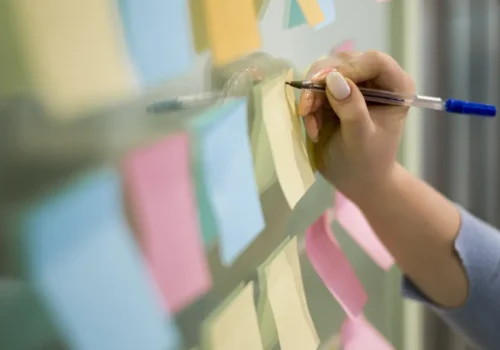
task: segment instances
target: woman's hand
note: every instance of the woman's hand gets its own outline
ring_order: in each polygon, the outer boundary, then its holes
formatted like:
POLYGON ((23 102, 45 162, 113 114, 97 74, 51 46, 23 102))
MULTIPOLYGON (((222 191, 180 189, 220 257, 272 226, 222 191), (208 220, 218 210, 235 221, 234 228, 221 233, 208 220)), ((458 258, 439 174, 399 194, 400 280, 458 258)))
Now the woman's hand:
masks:
POLYGON ((460 215, 456 206, 426 184, 409 173, 396 162, 397 151, 403 130, 403 124, 409 110, 405 107, 378 105, 367 105, 357 86, 380 89, 405 94, 414 94, 414 82, 392 58, 380 52, 343 53, 316 63, 312 68, 308 78, 327 85, 326 94, 304 91, 299 108, 299 113, 304 116, 308 135, 316 144, 316 162, 321 173, 342 192, 359 206, 375 232, 394 257, 403 271, 426 296, 441 306, 458 306, 464 303, 468 294, 468 280, 461 262, 454 248, 454 243, 460 228, 460 215))
POLYGON ((408 107, 366 104, 358 86, 414 95, 414 82, 394 59, 387 55, 376 51, 371 51, 366 53, 344 52, 315 63, 306 78, 327 85, 326 94, 321 92, 303 91, 298 111, 304 118, 307 133, 316 146, 316 163, 323 176, 356 203, 369 195, 373 189, 380 189, 392 177, 396 164, 397 151, 403 130, 403 124, 408 112, 408 107))

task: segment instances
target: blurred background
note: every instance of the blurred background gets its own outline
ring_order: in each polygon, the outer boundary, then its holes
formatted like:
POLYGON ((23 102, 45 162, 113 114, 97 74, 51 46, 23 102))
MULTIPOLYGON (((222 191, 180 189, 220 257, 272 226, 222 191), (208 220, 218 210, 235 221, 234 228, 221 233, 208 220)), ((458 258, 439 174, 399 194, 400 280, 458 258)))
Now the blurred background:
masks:
MULTIPOLYGON (((87 109, 78 104, 74 111, 68 113, 65 106, 56 112, 44 105, 43 83, 32 68, 37 59, 36 43, 29 53, 18 50, 19 43, 30 29, 29 19, 37 18, 37 8, 30 8, 30 1, 0 0, 0 263, 0 349, 17 350, 63 349, 67 347, 61 334, 22 273, 22 254, 10 243, 13 233, 10 223, 29 204, 81 173, 104 164, 117 164, 126 151, 180 128, 176 119, 186 117, 181 113, 161 121, 145 118, 145 109, 153 101, 220 89, 236 67, 214 68, 209 51, 198 52, 188 71, 153 88, 142 87, 130 72, 129 62, 124 64, 118 92, 100 100, 97 108, 87 109), (26 21, 23 27, 15 23, 19 17, 26 21)), ((271 0, 259 20, 263 51, 279 59, 304 73, 312 62, 347 43, 358 50, 376 49, 392 54, 416 80, 418 93, 425 95, 475 100, 500 105, 500 2, 496 0, 396 0, 381 2, 373 0, 335 0, 336 18, 328 27, 316 30, 308 26, 283 28, 285 0, 271 0)), ((479 217, 496 226, 500 227, 500 186, 500 161, 497 153, 500 128, 497 120, 489 122, 426 111, 411 110, 400 155, 406 167, 479 217)), ((388 273, 381 272, 350 239, 338 226, 339 239, 370 296, 366 312, 369 319, 399 350, 465 350, 468 346, 433 314, 413 302, 403 301, 399 295, 400 272, 394 269, 388 273)), ((207 252, 215 283, 214 291, 176 318, 182 333, 194 345, 198 341, 197 326, 229 293, 240 281, 253 278, 252 272, 278 245, 294 223, 301 229, 298 217, 318 214, 330 204, 332 189, 320 180, 302 206, 293 212, 286 211, 282 193, 276 184, 260 194, 266 217, 271 217, 273 232, 264 232, 259 239, 231 269, 221 268, 216 250, 207 252)), ((304 282, 312 315, 321 338, 328 340, 340 325, 343 315, 315 274, 305 257, 301 256, 304 282)), ((57 18, 62 2, 55 0, 39 0, 48 12, 39 17, 43 19, 57 18)), ((62 94, 80 79, 85 79, 85 74, 70 75, 59 87, 62 94)), ((201 0, 190 0, 191 21, 200 21, 201 0)), ((80 51, 100 49, 88 43, 90 38, 65 38, 81 44, 80 51)), ((95 24, 83 11, 72 11, 73 20, 88 21, 88 26, 95 24)), ((240 83, 226 88, 248 92, 240 83)), ((266 74, 273 73, 272 63, 264 63, 266 74)), ((31 35, 30 40, 51 40, 41 35, 31 35)), ((51 87, 59 82, 55 79, 46 84, 51 87)), ((111 79, 103 72, 101 80, 111 79)))

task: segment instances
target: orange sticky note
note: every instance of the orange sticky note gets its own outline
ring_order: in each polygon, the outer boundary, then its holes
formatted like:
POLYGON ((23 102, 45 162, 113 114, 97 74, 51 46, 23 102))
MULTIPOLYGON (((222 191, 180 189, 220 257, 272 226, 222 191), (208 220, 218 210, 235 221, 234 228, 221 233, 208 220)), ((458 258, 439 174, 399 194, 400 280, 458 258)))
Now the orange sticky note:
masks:
POLYGON ((295 0, 297 1, 308 24, 313 26, 317 26, 325 20, 325 17, 321 8, 317 0, 295 0))
POLYGON ((134 151, 124 161, 124 174, 133 205, 134 219, 140 233, 147 260, 169 310, 173 313, 178 312, 194 301, 211 288, 211 280, 204 252, 204 246, 201 238, 194 192, 190 177, 188 137, 186 133, 178 133, 148 147, 134 151))
POLYGON ((338 190, 335 195, 334 217, 340 224, 351 236, 357 243, 382 269, 387 270, 394 264, 394 260, 389 252, 381 242, 373 231, 370 225, 359 208, 341 193, 338 190))
POLYGON ((341 342, 343 350, 364 350, 368 349, 373 350, 394 350, 394 348, 366 319, 362 314, 358 318, 347 318, 344 322, 341 328, 341 342))
POLYGON ((348 260, 342 251, 338 243, 335 239, 330 228, 330 221, 326 212, 317 219, 306 232, 306 249, 307 255, 313 267, 330 292, 343 308, 349 316, 354 317, 360 315, 368 299, 367 295, 348 260))
POLYGON ((223 65, 233 61, 260 48, 261 43, 256 12, 254 5, 253 0, 203 0, 205 12, 209 42, 213 52, 214 61, 216 65, 223 65))

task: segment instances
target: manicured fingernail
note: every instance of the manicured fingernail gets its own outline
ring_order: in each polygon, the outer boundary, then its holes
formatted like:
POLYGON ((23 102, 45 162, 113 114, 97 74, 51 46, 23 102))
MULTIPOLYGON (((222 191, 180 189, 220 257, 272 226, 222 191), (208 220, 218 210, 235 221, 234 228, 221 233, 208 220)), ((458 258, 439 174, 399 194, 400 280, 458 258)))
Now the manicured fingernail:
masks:
POLYGON ((347 82, 343 76, 339 72, 335 72, 335 71, 328 74, 326 78, 326 81, 328 89, 332 95, 336 100, 341 101, 349 97, 351 93, 351 90, 347 82))
POLYGON ((329 67, 331 68, 326 68, 319 71, 310 79, 315 82, 323 80, 329 73, 335 70, 335 68, 333 68, 329 67))

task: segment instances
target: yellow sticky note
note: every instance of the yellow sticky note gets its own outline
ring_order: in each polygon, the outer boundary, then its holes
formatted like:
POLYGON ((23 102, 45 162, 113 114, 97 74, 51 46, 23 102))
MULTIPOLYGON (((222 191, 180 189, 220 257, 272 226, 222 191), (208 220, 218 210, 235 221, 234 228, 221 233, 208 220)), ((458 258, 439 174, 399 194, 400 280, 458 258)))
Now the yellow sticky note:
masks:
POLYGON ((204 321, 202 328, 202 341, 205 349, 216 350, 259 350, 263 348, 254 301, 254 285, 251 281, 246 286, 240 285, 228 298, 208 319, 204 321))
POLYGON ((206 21, 204 9, 203 4, 203 0, 189 0, 190 12, 194 42, 196 52, 201 53, 205 51, 209 48, 209 44, 206 29, 206 21))
POLYGON ((264 193, 276 180, 276 173, 270 146, 269 138, 265 127, 263 118, 262 97, 260 85, 253 88, 253 97, 254 109, 253 107, 254 117, 251 125, 250 136, 254 166, 254 171, 256 180, 260 194, 264 193))
POLYGON ((326 19, 319 4, 317 0, 296 0, 298 3, 308 24, 312 26, 315 26, 321 23, 326 19))
POLYGON ((10 91, 8 82, 0 83, 0 94, 19 93, 34 93, 50 109, 61 115, 72 114, 86 108, 92 108, 106 104, 112 104, 136 91, 134 74, 129 64, 117 16, 117 11, 113 1, 92 0, 79 1, 75 0, 46 0, 42 1, 22 0, 8 0, 6 10, 10 17, 9 40, 15 41, 16 53, 10 53, 18 58, 17 66, 3 66, 3 54, 0 54, 0 76, 4 76, 2 71, 15 69, 9 73, 10 78, 16 80, 18 76, 24 83, 15 87, 17 91, 10 91))
POLYGON ((319 344, 319 339, 308 309, 301 275, 299 259, 297 249, 297 239, 294 237, 287 242, 285 242, 271 258, 272 260, 266 263, 263 268, 265 279, 265 288, 267 292, 267 296, 272 310, 281 349, 286 350, 315 350, 319 344))
POLYGON ((292 80, 294 72, 290 71, 268 80, 259 85, 262 101, 262 114, 268 137, 278 179, 280 183, 285 196, 291 208, 294 208, 296 204, 314 182, 315 178, 308 157, 301 125, 297 113, 293 89, 285 87, 285 81, 292 80))
POLYGON ((254 0, 254 4, 256 11, 257 15, 261 20, 264 16, 268 6, 269 6, 270 0, 254 0))
POLYGON ((260 48, 261 42, 256 14, 254 6, 253 0, 203 0, 205 5, 205 15, 207 26, 207 32, 214 59, 215 65, 223 65, 233 61, 260 48))

